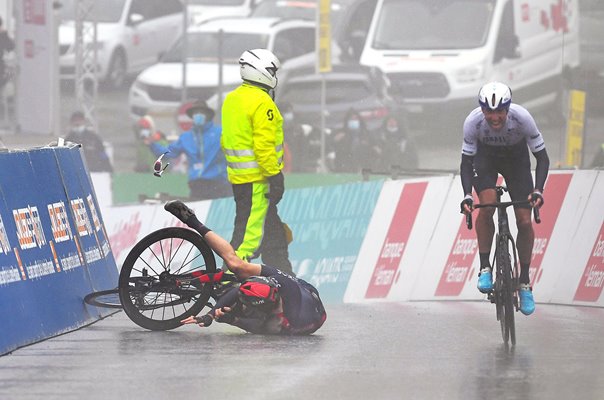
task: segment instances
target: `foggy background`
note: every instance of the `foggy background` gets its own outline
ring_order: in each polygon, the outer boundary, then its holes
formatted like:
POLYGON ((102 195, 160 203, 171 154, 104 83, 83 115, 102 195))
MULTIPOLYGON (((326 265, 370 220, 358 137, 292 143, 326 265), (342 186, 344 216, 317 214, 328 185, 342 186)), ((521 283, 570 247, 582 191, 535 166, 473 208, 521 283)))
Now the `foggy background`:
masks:
MULTIPOLYGON (((580 18, 581 58, 584 62, 573 78, 572 88, 586 91, 587 103, 584 144, 583 168, 587 168, 604 140, 604 129, 602 129, 604 96, 602 90, 604 86, 604 47, 602 39, 604 35, 604 2, 593 0, 579 0, 580 18)), ((104 85, 100 86, 96 105, 99 133, 108 146, 113 159, 115 173, 134 171, 137 138, 133 130, 134 121, 129 115, 128 90, 136 76, 129 76, 126 82, 119 88, 109 88, 104 85)), ((439 170, 458 171, 462 134, 462 124, 471 107, 460 113, 458 111, 446 117, 458 122, 442 127, 442 132, 424 132, 410 128, 407 134, 416 143, 418 159, 418 168, 422 170, 439 170)), ((78 108, 75 97, 74 84, 72 80, 62 80, 60 86, 60 103, 55 105, 60 110, 61 122, 61 132, 49 136, 27 135, 16 131, 11 115, 6 115, 0 123, 0 139, 7 148, 25 148, 44 145, 67 133, 69 115, 78 108)), ((564 156, 564 146, 566 127, 563 121, 557 120, 547 113, 532 112, 545 138, 552 169, 558 167, 564 156)), ((10 1, 0 1, 0 6, 6 6, 10 1)), ((5 90, 5 96, 10 96, 10 90, 5 90)), ((9 64, 11 56, 7 54, 6 59, 9 64)), ((277 86, 277 92, 284 88, 277 86)), ((287 141, 288 131, 285 135, 287 141)))

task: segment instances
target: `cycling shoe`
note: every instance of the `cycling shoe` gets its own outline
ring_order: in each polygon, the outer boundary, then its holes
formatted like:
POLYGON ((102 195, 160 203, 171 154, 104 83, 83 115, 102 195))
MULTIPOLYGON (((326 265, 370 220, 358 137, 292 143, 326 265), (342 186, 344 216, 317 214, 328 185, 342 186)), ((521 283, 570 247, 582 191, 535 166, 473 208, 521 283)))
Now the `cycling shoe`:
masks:
POLYGON ((520 311, 525 315, 531 315, 535 310, 535 305, 531 287, 527 284, 520 284, 519 287, 520 311))
POLYGON ((478 280, 477 287, 480 292, 485 294, 490 292, 493 290, 492 273, 491 268, 484 268, 480 271, 478 280))
POLYGON ((195 216, 194 211, 187 206, 180 200, 173 200, 168 202, 164 205, 164 209, 172 214, 176 217, 181 221, 186 224, 191 216, 195 216))

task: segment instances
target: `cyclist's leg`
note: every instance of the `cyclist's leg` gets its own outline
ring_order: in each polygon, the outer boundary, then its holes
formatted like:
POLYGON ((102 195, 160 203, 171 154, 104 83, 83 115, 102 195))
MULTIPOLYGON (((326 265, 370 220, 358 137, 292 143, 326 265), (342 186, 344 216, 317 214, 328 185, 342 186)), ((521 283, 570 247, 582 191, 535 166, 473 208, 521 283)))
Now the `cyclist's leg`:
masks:
POLYGON ((195 212, 179 200, 174 200, 165 204, 164 208, 190 227, 196 230, 204 239, 211 249, 221 257, 225 262, 230 271, 234 273, 239 279, 244 279, 250 276, 261 274, 261 265, 252 263, 242 259, 236 254, 235 250, 230 243, 207 227, 196 217, 195 212))
MULTIPOLYGON (((523 314, 528 315, 532 314, 535 309, 534 300, 530 283, 530 263, 532 256, 532 252, 534 241, 534 232, 531 219, 531 209, 528 205, 514 206, 518 234, 516 240, 516 244, 520 265, 519 288, 520 309, 523 314)), ((527 199, 533 188, 533 182, 530 170, 530 163, 527 157, 514 163, 509 164, 504 176, 507 184, 511 199, 514 201, 522 201, 527 199)))
MULTIPOLYGON (((493 220, 494 208, 480 208, 476 221, 476 231, 478 243, 480 260, 480 269, 478 283, 478 289, 483 293, 487 293, 491 291, 493 287, 492 278, 492 267, 489 259, 491 251, 491 247, 495 230, 495 225, 493 220)), ((474 160, 474 165, 475 175, 473 179, 473 183, 475 190, 478 195, 480 203, 491 203, 496 201, 496 193, 495 188, 498 175, 496 163, 489 156, 489 152, 480 148, 474 160)))
MULTIPOLYGON (((491 207, 478 209, 478 215, 476 221, 476 228, 478 243, 479 253, 483 253, 490 254, 494 234, 495 230, 495 226, 493 217, 495 209, 491 207)), ((496 202, 496 191, 492 187, 481 191, 478 195, 479 199, 479 203, 492 203, 496 202)))
MULTIPOLYGON (((485 293, 489 293, 493 288, 492 267, 489 259, 491 251, 491 247, 495 230, 493 218, 494 208, 481 208, 476 219, 476 231, 478 242, 480 262, 480 269, 477 287, 480 292, 485 293)), ((496 194, 495 189, 483 189, 479 194, 479 203, 492 203, 496 201, 496 194)))
MULTIPOLYGON (((514 206, 514 209, 518 232, 516 240, 516 245, 521 269, 520 274, 520 283, 529 284, 529 270, 534 240, 534 233, 531 218, 531 209, 529 205, 514 206)), ((510 163, 505 167, 504 175, 510 196, 513 201, 523 201, 527 199, 533 188, 533 182, 530 170, 530 162, 523 158, 514 163, 510 163)))
POLYGON ((516 245, 518 252, 519 261, 521 266, 520 283, 529 283, 529 269, 534 241, 534 232, 531 219, 531 209, 516 207, 515 208, 516 223, 518 230, 516 241, 516 245))
MULTIPOLYGON (((495 188, 497 183, 498 173, 498 165, 490 155, 490 150, 486 147, 480 147, 476 155, 474 161, 474 167, 475 175, 473 179, 473 185, 475 190, 478 195, 480 203, 492 203, 496 201, 496 193, 495 188)), ((483 260, 486 258, 485 262, 480 262, 486 266, 491 266, 488 260, 495 230, 495 225, 493 220, 494 208, 482 208, 478 210, 478 215, 476 221, 476 229, 479 251, 483 260)))

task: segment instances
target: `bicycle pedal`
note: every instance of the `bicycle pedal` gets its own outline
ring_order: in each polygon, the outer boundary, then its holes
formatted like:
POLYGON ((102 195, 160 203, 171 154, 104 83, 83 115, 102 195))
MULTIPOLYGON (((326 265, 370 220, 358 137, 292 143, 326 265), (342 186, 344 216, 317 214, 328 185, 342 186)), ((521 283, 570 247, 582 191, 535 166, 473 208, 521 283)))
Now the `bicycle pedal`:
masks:
POLYGON ((490 302, 494 304, 496 302, 495 299, 494 293, 492 291, 487 294, 487 298, 490 302))

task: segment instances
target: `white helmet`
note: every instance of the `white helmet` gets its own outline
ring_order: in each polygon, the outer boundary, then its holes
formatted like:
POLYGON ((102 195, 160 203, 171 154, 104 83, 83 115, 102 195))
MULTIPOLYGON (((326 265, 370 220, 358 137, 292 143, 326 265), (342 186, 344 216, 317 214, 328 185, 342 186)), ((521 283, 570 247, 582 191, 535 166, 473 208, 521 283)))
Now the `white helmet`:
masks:
POLYGON ((480 89, 478 97, 478 101, 481 107, 492 110, 508 110, 511 103, 512 97, 511 89, 505 84, 498 82, 489 82, 480 89))
POLYGON ((240 75, 243 80, 256 83, 271 89, 274 89, 277 85, 277 80, 276 73, 280 66, 280 62, 274 54, 268 50, 264 49, 256 49, 252 50, 246 50, 241 56, 239 60, 240 68, 240 75))

